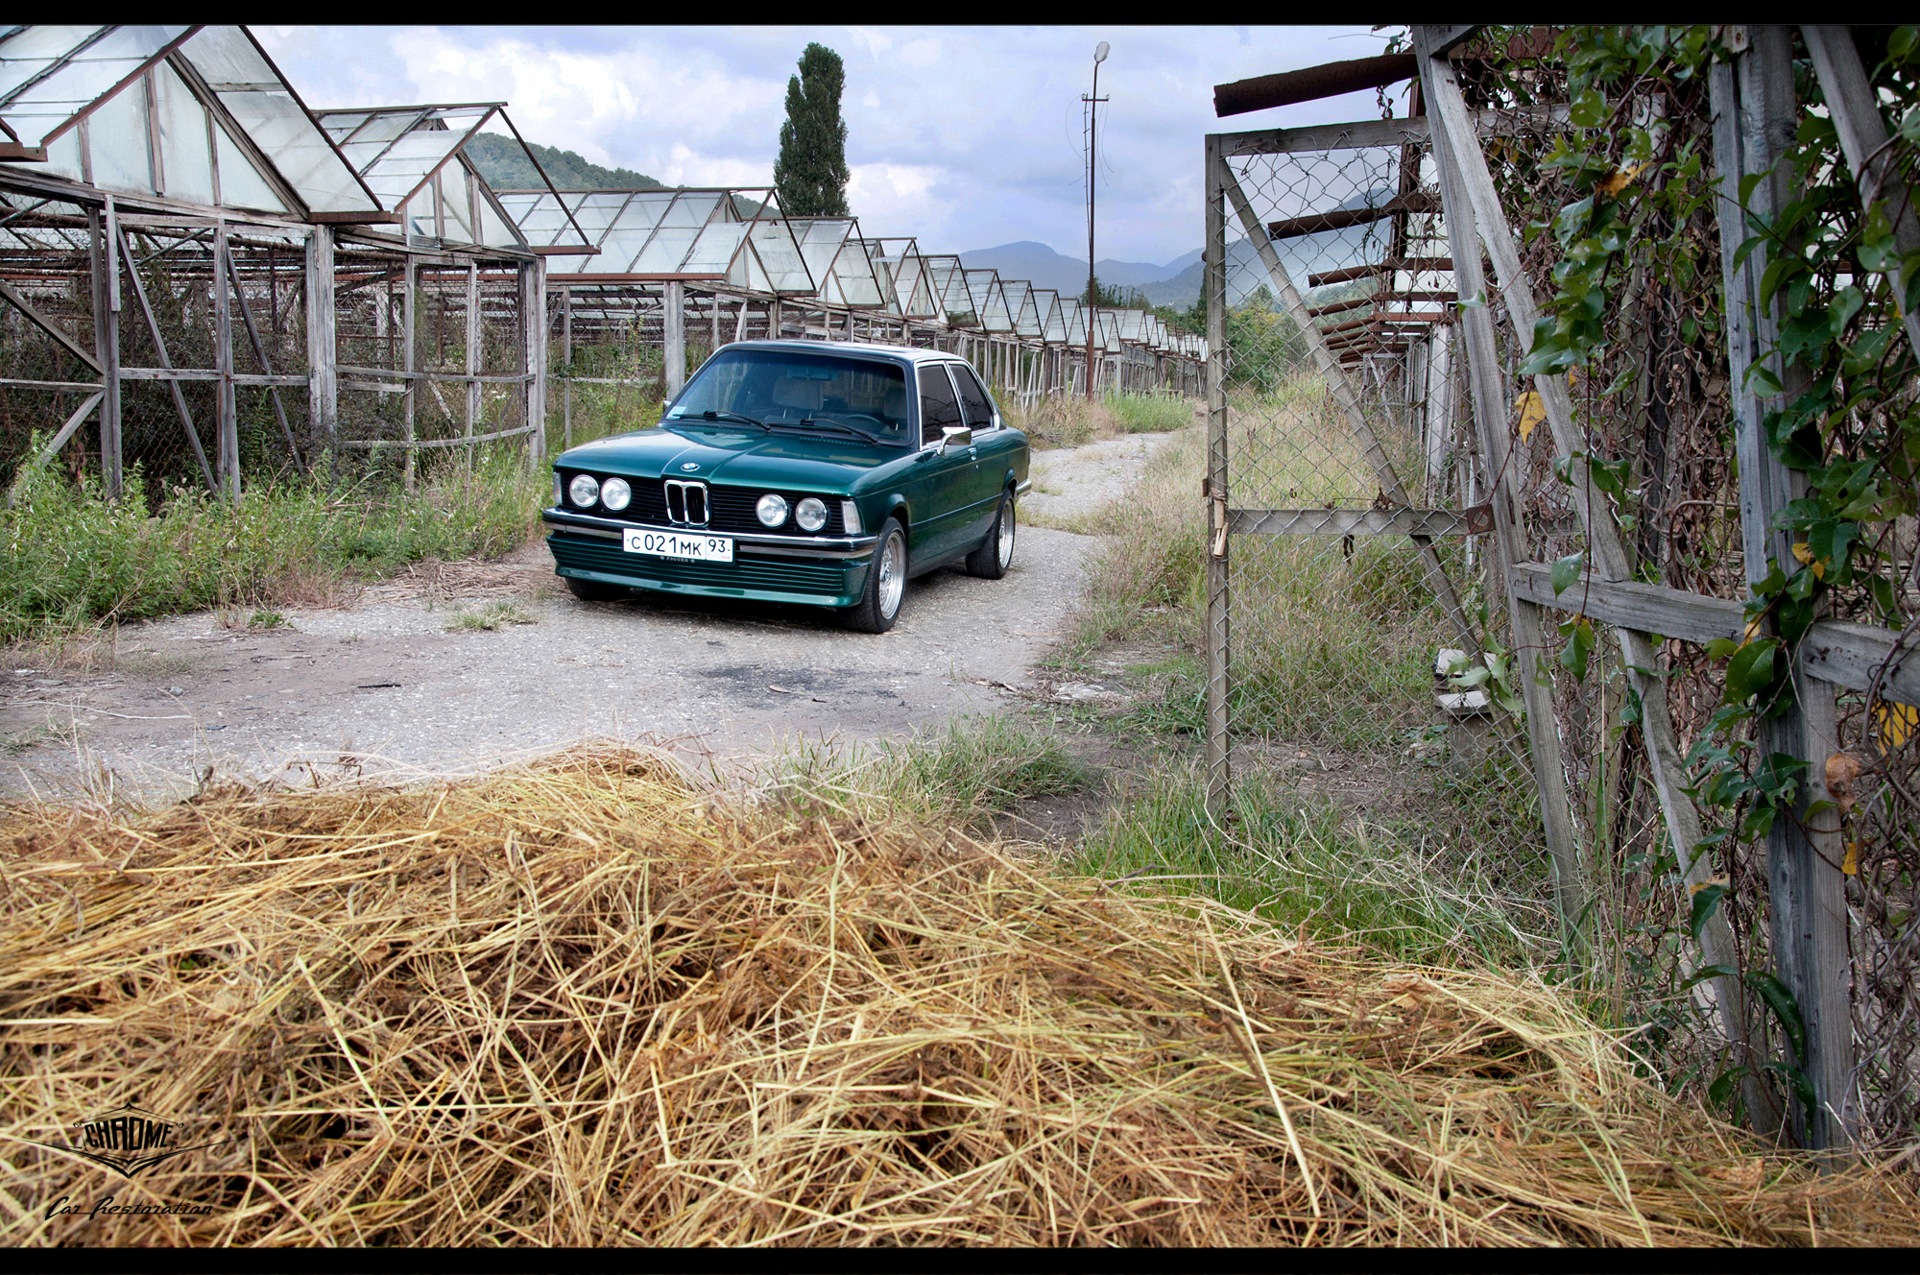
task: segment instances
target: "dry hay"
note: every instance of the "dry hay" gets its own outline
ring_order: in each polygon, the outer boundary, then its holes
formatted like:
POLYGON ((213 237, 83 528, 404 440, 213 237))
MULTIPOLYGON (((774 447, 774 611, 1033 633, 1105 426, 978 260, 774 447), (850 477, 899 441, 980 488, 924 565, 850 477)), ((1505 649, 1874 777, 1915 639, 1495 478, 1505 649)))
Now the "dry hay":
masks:
POLYGON ((1489 975, 1395 968, 1363 953, 1298 942, 1223 906, 1128 896, 951 836, 747 810, 695 791, 644 754, 582 750, 519 773, 439 786, 210 791, 159 813, 122 815, 37 804, 0 807, 0 1019, 3 1243, 560 1243, 1782 1243, 1920 1240, 1920 1208, 1900 1172, 1816 1175, 1637 1079, 1623 1050, 1550 989, 1489 975), (128 1101, 244 1135, 127 1180, 37 1142, 65 1142, 68 1122, 128 1101), (86 1206, 105 1193, 130 1202, 212 1205, 205 1216, 44 1216, 62 1196, 86 1206))

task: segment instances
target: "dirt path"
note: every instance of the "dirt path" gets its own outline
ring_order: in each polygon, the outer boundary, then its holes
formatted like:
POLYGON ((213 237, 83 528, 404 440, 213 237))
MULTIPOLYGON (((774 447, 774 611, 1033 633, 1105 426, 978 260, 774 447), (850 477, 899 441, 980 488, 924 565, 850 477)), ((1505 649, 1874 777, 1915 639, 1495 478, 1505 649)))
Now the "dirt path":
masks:
MULTIPOLYGON (((193 790, 206 770, 255 778, 300 778, 308 768, 464 772, 591 737, 669 741, 686 753, 745 758, 804 740, 903 738, 963 714, 1000 712, 1031 699, 1042 686, 1034 670, 1066 624, 1092 538, 1028 525, 1008 577, 991 583, 946 569, 912 583, 897 628, 879 637, 845 632, 830 615, 808 608, 640 599, 593 605, 573 599, 552 574, 550 554, 539 540, 500 562, 435 564, 366 591, 352 607, 282 610, 287 627, 249 627, 250 611, 189 614, 121 628, 110 672, 90 673, 32 667, 16 652, 0 672, 0 793, 61 793, 108 784, 158 798, 193 790), (458 617, 506 602, 528 621, 482 632, 461 627, 458 617)), ((1076 513, 1122 491, 1156 440, 1129 439, 1036 456, 1036 470, 1059 495, 1030 497, 1036 510, 1052 499, 1076 513)))

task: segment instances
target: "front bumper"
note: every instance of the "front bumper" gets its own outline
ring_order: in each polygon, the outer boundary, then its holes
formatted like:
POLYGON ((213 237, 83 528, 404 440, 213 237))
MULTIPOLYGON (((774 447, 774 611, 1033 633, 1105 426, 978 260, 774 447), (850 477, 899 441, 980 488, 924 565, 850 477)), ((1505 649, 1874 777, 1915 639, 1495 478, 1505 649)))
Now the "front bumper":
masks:
POLYGON ((729 564, 686 561, 625 552, 622 544, 624 532, 635 527, 669 532, 687 529, 626 522, 553 508, 542 512, 558 575, 661 592, 838 607, 853 606, 860 601, 877 536, 806 537, 727 533, 735 542, 735 560, 729 564))

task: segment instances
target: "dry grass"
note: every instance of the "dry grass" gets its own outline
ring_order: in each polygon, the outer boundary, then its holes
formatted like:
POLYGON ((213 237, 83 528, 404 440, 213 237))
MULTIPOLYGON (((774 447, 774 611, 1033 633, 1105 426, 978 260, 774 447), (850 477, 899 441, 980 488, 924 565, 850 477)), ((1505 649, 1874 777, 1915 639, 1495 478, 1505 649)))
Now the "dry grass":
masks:
POLYGON ((8 1179, 0 1198, 0 1242, 345 1244, 600 1243, 1407 1244, 1920 1242, 1920 1209, 1904 1176, 1858 1170, 1822 1178, 1638 1080, 1624 1051, 1552 990, 1514 978, 1417 969, 1291 937, 1206 900, 1130 896, 958 836, 728 804, 641 753, 585 750, 471 783, 280 792, 219 788, 152 814, 15 804, 0 810, 0 1021, 8 1179), (62 1141, 65 1122, 136 1097, 151 1110, 212 1120, 247 1140, 181 1156, 131 1183, 25 1139, 62 1141), (208 1216, 45 1217, 54 1200, 211 1204, 208 1216))

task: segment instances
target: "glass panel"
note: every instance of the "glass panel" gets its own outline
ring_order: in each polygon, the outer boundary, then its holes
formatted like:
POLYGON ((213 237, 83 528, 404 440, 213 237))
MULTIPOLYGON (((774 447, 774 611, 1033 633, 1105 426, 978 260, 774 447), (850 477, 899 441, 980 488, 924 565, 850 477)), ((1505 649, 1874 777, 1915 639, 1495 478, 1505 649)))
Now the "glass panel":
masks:
POLYGON ((646 274, 670 274, 679 273, 686 254, 700 233, 697 228, 664 226, 655 232, 651 240, 627 269, 627 273, 646 274))
POLYGON ((786 223, 769 221, 755 224, 750 232, 760 263, 768 273, 768 290, 780 293, 809 293, 815 291, 816 285, 786 223))
POLYGON ((718 222, 706 227, 689 250, 681 268, 682 272, 689 274, 727 274, 745 238, 748 227, 741 222, 718 222))
POLYGON ((277 212, 287 212, 284 203, 247 155, 222 126, 216 126, 215 137, 221 183, 222 206, 277 212))
POLYGON ((946 372, 938 365, 921 367, 918 371, 923 444, 939 442, 944 427, 960 427, 963 423, 960 407, 946 372))
POLYGON ((705 225, 712 217, 724 197, 717 193, 682 193, 679 198, 675 199, 661 221, 662 226, 685 227, 697 227, 705 225))
POLYGON ((148 116, 145 91, 137 86, 112 98, 89 118, 88 129, 94 184, 100 188, 153 193, 149 151, 148 116))
POLYGON ((374 203, 270 65, 238 27, 209 26, 181 46, 181 52, 211 85, 240 87, 215 87, 216 95, 253 142, 313 211, 376 211, 374 203))
MULTIPOLYGON (((219 93, 222 102, 253 141, 314 211, 375 211, 376 207, 325 138, 288 94, 247 91, 219 93)), ((188 47, 198 43, 198 36, 188 47)))
POLYGON ((50 65, 100 29, 98 25, 31 25, 0 43, 0 103, 4 103, 21 84, 42 72, 50 65))
POLYGON ((44 166, 33 166, 30 171, 50 172, 77 181, 81 180, 81 171, 78 129, 69 131, 48 145, 48 158, 44 166))
POLYGON ((456 164, 446 167, 439 175, 439 180, 429 187, 438 191, 444 214, 444 240, 471 243, 477 243, 473 229, 473 216, 464 169, 456 164))
MULTIPOLYGON (((134 25, 117 28, 39 82, 23 88, 15 87, 14 96, 6 102, 4 114, 25 141, 38 141, 134 71, 142 63, 187 29, 184 25, 134 25)), ((46 68, 50 61, 34 59, 12 83, 17 86, 46 68)), ((96 28, 81 28, 82 37, 96 28)), ((11 50, 16 41, 9 41, 7 48, 11 50)), ((78 39, 68 41, 69 49, 78 39)))
POLYGON ((770 278, 756 251, 749 241, 746 249, 737 256, 734 267, 727 276, 728 285, 750 291, 765 293, 774 291, 770 278))
POLYGON ((481 243, 491 247, 508 247, 523 246, 526 242, 496 210, 487 197, 487 193, 482 190, 478 212, 480 225, 481 243))
POLYGON ((162 155, 161 169, 168 197, 209 206, 215 203, 212 176, 212 162, 208 150, 207 114, 191 91, 171 68, 163 63, 152 70, 157 96, 162 155))

